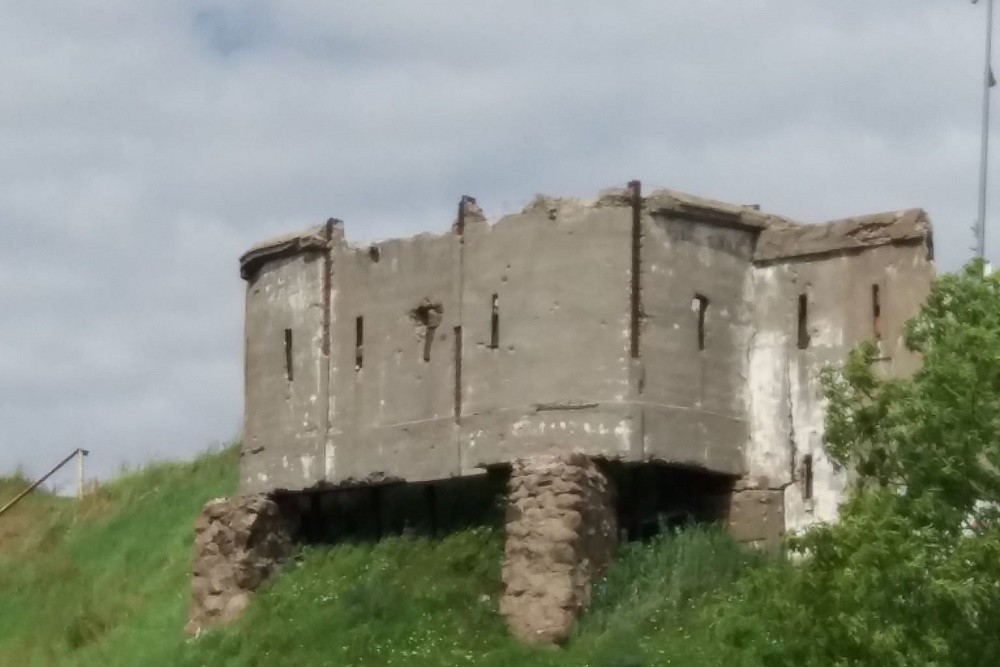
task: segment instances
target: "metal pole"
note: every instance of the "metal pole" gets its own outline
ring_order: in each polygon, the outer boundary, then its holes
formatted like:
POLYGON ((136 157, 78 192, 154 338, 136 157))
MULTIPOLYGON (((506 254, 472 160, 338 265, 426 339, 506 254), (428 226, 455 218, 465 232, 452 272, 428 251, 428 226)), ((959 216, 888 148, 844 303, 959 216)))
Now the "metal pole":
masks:
POLYGON ((84 450, 77 449, 63 460, 56 466, 39 479, 0 509, 0 516, 17 504, 21 500, 36 489, 43 483, 48 480, 51 476, 74 458, 81 450, 85 456, 88 452, 84 450))
POLYGON ((77 468, 77 499, 82 500, 84 493, 84 451, 78 448, 77 453, 78 464, 77 468))
POLYGON ((980 258, 985 258, 986 209, 987 205, 987 182, 989 147, 990 109, 990 95, 991 89, 995 83, 993 77, 991 62, 994 0, 987 0, 987 19, 983 103, 982 135, 978 212, 977 224, 976 255, 980 258))

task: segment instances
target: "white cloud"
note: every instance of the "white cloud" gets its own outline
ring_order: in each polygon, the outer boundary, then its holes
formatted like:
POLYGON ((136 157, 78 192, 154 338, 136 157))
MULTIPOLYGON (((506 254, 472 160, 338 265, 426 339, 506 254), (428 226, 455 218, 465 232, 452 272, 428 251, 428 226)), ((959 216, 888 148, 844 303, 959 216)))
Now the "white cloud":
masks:
POLYGON ((0 471, 21 462, 37 473, 78 444, 92 448, 94 469, 102 474, 156 456, 186 456, 237 433, 241 412, 241 286, 235 264, 240 251, 260 238, 336 216, 345 219, 350 237, 365 239, 447 228, 460 194, 474 194, 491 214, 516 209, 536 192, 585 195, 632 178, 735 201, 757 202, 772 210, 808 220, 920 205, 933 214, 941 263, 953 269, 967 256, 975 204, 983 8, 928 0, 804 2, 789 0, 662 2, 356 2, 63 2, 6 2, 0 15, 0 381, 0 471))

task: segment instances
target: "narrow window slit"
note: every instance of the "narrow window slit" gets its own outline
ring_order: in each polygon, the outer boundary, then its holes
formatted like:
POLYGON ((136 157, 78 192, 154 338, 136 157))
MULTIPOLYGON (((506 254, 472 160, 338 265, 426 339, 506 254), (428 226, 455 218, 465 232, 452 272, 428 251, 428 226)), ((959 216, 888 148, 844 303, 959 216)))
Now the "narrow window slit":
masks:
POLYGON ((428 364, 431 360, 431 355, 436 328, 429 327, 425 327, 423 357, 423 361, 428 364))
POLYGON ((364 363, 364 319, 362 315, 356 318, 356 370, 362 370, 364 363))
POLYGON ((457 424, 460 420, 462 412, 462 384, 463 380, 462 371, 463 343, 463 330, 462 326, 455 326, 454 331, 454 417, 457 424))
POLYGON ((288 382, 292 382, 294 379, 293 362, 293 336, 292 329, 286 329, 284 331, 284 347, 285 363, 286 377, 288 382))
POLYGON ((799 349, 807 349, 810 344, 810 337, 808 327, 808 298, 807 294, 803 293, 798 296, 798 329, 797 344, 799 349))
POLYGON ((491 330, 490 349, 498 349, 500 345, 500 324, 499 301, 499 295, 495 292, 492 296, 491 323, 491 330))
POLYGON ((700 294, 696 294, 694 304, 697 314, 697 343, 699 351, 704 351, 706 344, 706 319, 709 303, 709 299, 705 296, 700 294))
POLYGON ((808 454, 803 457, 803 498, 806 500, 812 500, 813 496, 813 487, 814 483, 813 472, 813 458, 811 454, 808 454))
POLYGON ((881 340, 882 336, 881 307, 880 288, 879 284, 872 284, 872 313, 873 333, 876 339, 881 340))

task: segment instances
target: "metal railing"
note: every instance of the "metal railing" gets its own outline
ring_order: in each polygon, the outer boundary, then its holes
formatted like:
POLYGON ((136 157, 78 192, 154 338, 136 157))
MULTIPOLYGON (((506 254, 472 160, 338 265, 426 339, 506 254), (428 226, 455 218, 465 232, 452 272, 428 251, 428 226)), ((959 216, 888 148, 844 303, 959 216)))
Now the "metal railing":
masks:
POLYGON ((83 460, 90 452, 81 448, 77 448, 57 465, 23 491, 0 509, 0 517, 36 489, 67 464, 75 457, 78 459, 78 474, 77 495, 78 499, 83 497, 83 460))

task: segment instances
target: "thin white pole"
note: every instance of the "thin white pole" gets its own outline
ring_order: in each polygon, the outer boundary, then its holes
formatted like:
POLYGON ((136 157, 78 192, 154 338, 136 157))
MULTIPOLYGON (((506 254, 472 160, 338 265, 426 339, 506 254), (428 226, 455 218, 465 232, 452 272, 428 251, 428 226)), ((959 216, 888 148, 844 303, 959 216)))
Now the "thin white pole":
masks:
POLYGON ((994 0, 987 0, 987 19, 983 103, 982 137, 979 191, 978 214, 976 230, 977 234, 976 245, 976 256, 983 259, 985 255, 986 212, 987 204, 987 181, 989 150, 990 109, 990 97, 991 89, 995 83, 993 76, 991 61, 994 0))
POLYGON ((77 453, 78 473, 77 496, 78 500, 82 500, 84 495, 84 450, 78 448, 77 453))

